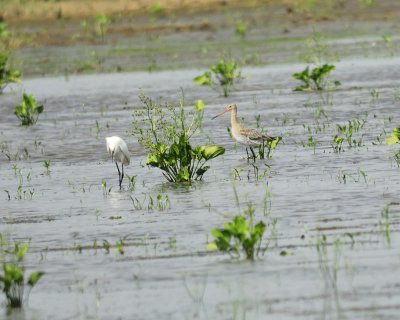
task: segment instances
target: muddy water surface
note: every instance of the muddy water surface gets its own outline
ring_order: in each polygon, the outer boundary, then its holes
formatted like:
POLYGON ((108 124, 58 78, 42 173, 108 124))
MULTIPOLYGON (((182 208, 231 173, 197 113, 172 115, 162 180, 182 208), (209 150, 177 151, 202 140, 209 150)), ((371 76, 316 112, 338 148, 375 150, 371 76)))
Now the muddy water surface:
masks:
POLYGON ((399 170, 392 156, 397 147, 388 147, 384 142, 399 117, 399 59, 367 60, 346 60, 338 64, 334 77, 343 83, 341 88, 330 94, 294 93, 296 82, 289 76, 304 66, 298 65, 282 65, 242 70, 247 77, 227 99, 216 92, 192 85, 192 78, 199 74, 198 70, 152 73, 134 73, 31 79, 23 81, 23 89, 45 104, 45 110, 34 127, 21 128, 12 112, 22 88, 14 87, 1 96, 0 140, 3 151, 0 158, 1 192, 1 232, 9 232, 13 239, 31 238, 31 250, 27 257, 27 270, 42 270, 46 273, 31 293, 28 308, 22 313, 6 314, 5 308, 0 309, 2 319, 295 319, 396 319, 400 308, 400 278, 398 186, 400 182, 399 170), (132 126, 132 110, 141 106, 137 96, 141 89, 147 95, 169 101, 178 101, 180 88, 184 90, 188 109, 199 98, 206 101, 204 132, 210 136, 200 134, 195 138, 200 142, 213 141, 227 148, 225 155, 214 160, 203 181, 189 186, 176 186, 165 182, 160 172, 144 166, 146 153, 128 132, 132 126), (233 261, 226 255, 206 251, 210 228, 221 226, 232 215, 245 208, 250 201, 255 205, 257 218, 270 223, 276 218, 276 233, 263 257, 254 263, 233 261), (245 159, 245 150, 231 140, 227 131, 229 116, 209 120, 231 102, 237 103, 240 115, 248 125, 255 127, 257 114, 261 116, 260 124, 271 134, 283 136, 283 140, 270 160, 256 162, 257 169, 245 159), (136 187, 129 191, 127 179, 121 192, 117 188, 117 170, 106 153, 104 136, 119 135, 127 141, 132 157, 126 173, 136 176, 136 187), (362 146, 350 148, 343 142, 344 152, 336 153, 330 145, 339 125, 354 119, 366 120, 365 125, 352 136, 362 146), (170 207, 161 211, 135 208, 131 197, 147 205, 150 197, 156 198, 160 194, 169 196, 170 207), (342 244, 328 246, 328 261, 319 261, 315 244, 321 234, 326 234, 330 245, 338 238, 342 244), (389 203, 390 247, 383 231, 381 211, 389 203), (118 252, 115 244, 122 238, 125 244, 123 255, 118 252), (22 179, 22 200, 18 200, 19 168, 22 179), (304 146, 311 135, 317 143, 316 148, 304 146), (337 263, 337 278, 333 283, 326 271, 332 273, 337 263), (103 178, 112 192, 105 193, 101 185, 103 178), (50 173, 45 172, 44 160, 51 160, 50 173), (102 247, 105 239, 112 245, 109 253, 102 247), (240 204, 235 203, 234 187, 239 194, 240 204), (341 254, 335 261, 334 252, 341 254))

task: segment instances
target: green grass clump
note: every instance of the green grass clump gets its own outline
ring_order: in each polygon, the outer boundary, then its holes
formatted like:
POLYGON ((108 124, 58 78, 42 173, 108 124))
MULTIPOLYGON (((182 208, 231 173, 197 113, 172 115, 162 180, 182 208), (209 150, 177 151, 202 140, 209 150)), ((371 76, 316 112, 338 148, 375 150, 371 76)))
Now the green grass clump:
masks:
POLYGON ((19 83, 20 81, 20 72, 12 69, 8 66, 9 54, 6 52, 0 51, 0 94, 1 94, 6 86, 10 83, 19 83))
POLYGON ((31 95, 23 94, 23 99, 20 104, 16 106, 14 114, 20 119, 22 127, 23 126, 28 126, 33 125, 36 123, 39 116, 43 111, 44 108, 43 105, 37 105, 35 98, 31 95))
POLYGON ((251 203, 249 203, 247 208, 244 213, 236 216, 230 221, 223 224, 223 228, 215 228, 211 230, 211 234, 214 238, 214 241, 207 245, 207 249, 211 251, 217 250, 228 253, 230 255, 234 258, 239 258, 244 254, 247 260, 255 261, 261 251, 262 238, 266 229, 266 224, 262 221, 260 221, 256 224, 254 224, 254 209, 251 203))
POLYGON ((29 249, 29 242, 21 244, 20 242, 16 241, 14 242, 14 246, 9 246, 8 241, 4 236, 0 234, 0 243, 1 247, 0 258, 2 265, 2 272, 0 275, 0 287, 5 295, 8 308, 22 308, 24 299, 28 299, 30 291, 40 279, 44 273, 42 272, 32 272, 25 282, 25 267, 23 263, 24 256, 25 256, 29 249), (29 290, 25 296, 24 294, 26 286, 28 286, 29 290))
MULTIPOLYGON (((334 65, 325 64, 321 66, 317 66, 310 71, 310 67, 308 66, 301 72, 292 74, 292 77, 297 80, 301 81, 303 84, 298 86, 293 90, 298 91, 318 91, 325 90, 328 86, 327 76, 335 69, 334 65)), ((334 81, 333 83, 335 87, 339 86, 341 85, 340 81, 334 81)))
POLYGON ((216 64, 210 67, 210 70, 203 73, 203 74, 196 77, 192 80, 196 83, 194 84, 205 86, 210 86, 215 89, 222 87, 224 96, 227 97, 232 86, 238 81, 242 79, 240 70, 238 70, 238 66, 234 59, 227 60, 223 59, 216 64))

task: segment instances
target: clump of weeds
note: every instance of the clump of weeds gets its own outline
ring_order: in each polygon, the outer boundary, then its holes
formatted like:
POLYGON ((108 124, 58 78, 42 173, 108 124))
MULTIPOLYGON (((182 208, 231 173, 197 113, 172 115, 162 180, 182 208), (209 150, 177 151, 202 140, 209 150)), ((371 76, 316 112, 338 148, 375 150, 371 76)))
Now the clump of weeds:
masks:
POLYGON ((293 90, 297 91, 312 91, 333 90, 342 84, 337 80, 331 81, 329 78, 330 73, 335 70, 336 66, 322 61, 330 59, 330 53, 325 38, 319 33, 314 30, 312 38, 307 41, 308 52, 305 57, 306 63, 314 65, 311 69, 309 64, 302 72, 295 73, 291 76, 302 83, 293 90))
POLYGON ((132 202, 133 208, 136 210, 159 211, 164 211, 168 209, 170 209, 170 200, 168 195, 158 194, 157 196, 145 195, 145 197, 141 200, 140 200, 136 197, 130 196, 130 198, 132 202))
POLYGON ((44 108, 43 105, 37 105, 35 98, 31 95, 23 94, 23 98, 19 105, 18 104, 15 108, 15 114, 20 121, 22 126, 28 126, 33 125, 36 123, 39 116, 43 111, 44 108))
POLYGON ((33 272, 26 278, 26 269, 24 263, 24 258, 29 249, 29 242, 23 243, 16 241, 12 244, 8 238, 1 234, 0 235, 0 259, 2 267, 2 273, 0 273, 0 287, 6 298, 8 308, 23 308, 23 302, 28 300, 30 292, 40 279, 44 273, 39 271, 33 272))
POLYGON ((0 94, 1 94, 6 86, 11 83, 19 83, 20 81, 20 72, 16 70, 14 70, 10 67, 8 62, 10 57, 8 53, 6 51, 2 51, 0 47, 0 94))
MULTIPOLYGON (((255 215, 255 210, 252 203, 250 201, 242 212, 234 217, 231 221, 224 223, 222 228, 215 228, 211 230, 211 235, 213 236, 214 240, 206 246, 209 251, 219 251, 228 253, 232 258, 239 259, 244 256, 246 260, 253 261, 259 257, 260 253, 264 253, 268 249, 269 241, 275 234, 276 219, 273 219, 271 223, 266 224, 262 221, 255 223, 254 219, 255 215), (270 227, 270 236, 266 245, 262 248, 263 237, 265 232, 268 227, 270 227)), ((264 214, 269 214, 268 205, 264 204, 264 214)), ((237 203, 238 205, 238 197, 235 189, 235 194, 237 203)))
POLYGON ((238 66, 235 60, 231 58, 227 59, 224 58, 214 65, 210 66, 210 70, 205 72, 201 75, 198 76, 193 79, 195 84, 203 86, 209 86, 215 89, 222 88, 224 97, 228 97, 229 92, 235 83, 242 80, 241 72, 238 68, 238 66))
POLYGON ((146 164, 160 169, 165 177, 169 182, 186 183, 190 184, 194 180, 201 180, 204 174, 210 168, 206 163, 210 160, 222 155, 225 151, 224 147, 213 145, 192 146, 191 139, 196 132, 201 128, 204 110, 204 103, 201 99, 197 101, 192 111, 186 112, 184 106, 184 98, 182 97, 178 107, 166 102, 165 107, 140 93, 139 97, 144 105, 144 109, 136 111, 133 115, 134 117, 132 134, 138 139, 139 144, 149 151, 146 164))

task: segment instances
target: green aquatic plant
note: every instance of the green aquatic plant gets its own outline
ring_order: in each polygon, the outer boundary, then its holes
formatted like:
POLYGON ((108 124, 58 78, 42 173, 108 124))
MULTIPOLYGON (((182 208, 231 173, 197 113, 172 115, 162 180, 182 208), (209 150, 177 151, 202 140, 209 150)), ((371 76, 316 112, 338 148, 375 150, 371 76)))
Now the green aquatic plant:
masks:
POLYGON ((200 100, 196 102, 194 109, 189 114, 184 108, 184 99, 182 98, 178 107, 166 102, 165 107, 140 93, 139 97, 144 105, 144 109, 135 111, 133 115, 134 117, 132 134, 136 137, 141 145, 148 150, 147 160, 146 164, 160 169, 167 180, 171 182, 188 183, 194 180, 201 180, 205 172, 210 168, 206 163, 210 160, 223 154, 226 150, 222 147, 213 145, 192 146, 190 141, 193 136, 200 128, 202 123, 204 108, 204 102, 200 100))
POLYGON ((305 147, 313 148, 313 151, 315 155, 316 148, 318 144, 318 142, 314 139, 312 135, 308 138, 307 142, 304 142, 303 145, 305 147))
POLYGON ((333 138, 332 143, 332 147, 334 151, 334 152, 339 153, 343 151, 343 146, 344 138, 337 135, 336 134, 333 138))
POLYGON ((205 86, 210 86, 215 89, 221 87, 222 87, 224 96, 227 97, 232 86, 237 82, 242 79, 241 72, 238 68, 238 66, 234 59, 222 59, 216 64, 211 66, 209 71, 207 71, 193 79, 195 84, 205 86))
POLYGON ((396 127, 398 128, 394 128, 391 133, 391 136, 387 137, 386 140, 386 141, 388 145, 392 145, 400 142, 400 127, 396 127))
POLYGON ((279 136, 269 141, 263 141, 263 143, 258 146, 258 154, 260 159, 272 158, 273 153, 279 143, 282 139, 283 138, 279 136))
POLYGON ((235 25, 235 34, 243 38, 246 36, 247 30, 247 29, 246 25, 243 20, 238 20, 235 25))
POLYGON ((8 64, 9 57, 9 53, 0 50, 0 94, 1 94, 6 86, 10 83, 19 83, 20 81, 20 72, 16 70, 11 69, 8 64))
POLYGON ((261 250, 262 239, 267 225, 262 221, 260 221, 256 224, 254 224, 254 209, 251 203, 249 203, 247 208, 242 215, 237 215, 230 221, 223 224, 223 228, 215 228, 211 230, 211 234, 214 238, 214 241, 208 244, 207 249, 211 251, 219 250, 220 251, 226 252, 234 258, 239 258, 243 252, 246 258, 247 259, 252 261, 257 258, 261 250))
POLYGON ((32 125, 36 123, 39 116, 43 111, 44 108, 43 105, 37 105, 35 98, 31 95, 23 94, 23 99, 20 104, 15 107, 15 111, 14 114, 20 119, 22 127, 23 126, 28 126, 32 125))
POLYGON ((154 197, 150 195, 145 195, 144 199, 140 200, 136 197, 130 196, 131 202, 132 200, 133 208, 136 210, 142 210, 146 209, 148 211, 162 211, 166 210, 170 208, 170 200, 168 195, 158 194, 158 195, 154 197))
MULTIPOLYGON (((298 86, 293 90, 298 91, 313 91, 317 90, 318 91, 328 89, 329 83, 327 80, 327 76, 335 69, 334 65, 325 64, 321 66, 317 66, 311 70, 308 65, 302 72, 292 74, 293 78, 302 82, 303 84, 298 86)), ((333 81, 334 87, 340 86, 341 85, 340 81, 333 81)))
POLYGON ((110 18, 108 17, 103 13, 100 13, 95 16, 95 33, 100 36, 102 41, 104 40, 104 37, 107 31, 107 29, 111 22, 110 18))
POLYGON ((1 246, 0 259, 2 266, 2 272, 0 275, 0 287, 5 295, 8 307, 13 308, 21 308, 23 305, 23 301, 28 299, 31 290, 37 283, 43 275, 45 273, 38 271, 32 272, 26 280, 25 273, 26 269, 23 262, 25 256, 29 249, 29 242, 23 243, 16 241, 14 242, 13 246, 9 244, 9 240, 7 238, 0 234, 0 242, 1 246), (26 285, 30 290, 25 292, 26 285))
POLYGON ((47 174, 49 175, 51 171, 50 172, 51 161, 49 160, 44 160, 43 166, 44 166, 46 170, 46 174, 47 174))
POLYGON ((359 139, 353 139, 353 133, 357 132, 364 126, 365 122, 361 124, 358 119, 354 119, 356 120, 349 120, 347 125, 343 125, 337 124, 337 126, 338 132, 344 135, 346 139, 349 146, 350 147, 358 147, 362 146, 362 137, 359 139))
POLYGON ((329 74, 337 68, 332 63, 328 63, 327 61, 338 60, 330 52, 329 47, 323 35, 317 31, 313 30, 312 36, 307 41, 307 51, 304 55, 304 59, 307 64, 306 68, 302 71, 298 73, 294 73, 291 77, 302 82, 302 84, 293 89, 296 91, 314 91, 331 90, 341 85, 340 81, 330 81, 328 78, 329 74), (311 70, 310 65, 314 66, 311 70))

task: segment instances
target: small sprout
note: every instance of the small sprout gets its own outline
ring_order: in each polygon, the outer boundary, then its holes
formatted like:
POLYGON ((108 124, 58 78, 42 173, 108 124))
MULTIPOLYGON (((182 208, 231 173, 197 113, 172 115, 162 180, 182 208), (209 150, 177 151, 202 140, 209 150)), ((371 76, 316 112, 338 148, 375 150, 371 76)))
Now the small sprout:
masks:
POLYGON ((102 179, 101 185, 103 190, 103 195, 106 196, 110 194, 112 189, 112 187, 111 187, 107 189, 107 183, 105 179, 102 179))
POLYGON ((46 170, 46 173, 49 174, 50 174, 50 164, 51 164, 50 160, 44 160, 44 166, 46 170))
POLYGON ((125 251, 124 253, 124 243, 123 239, 120 239, 120 240, 116 242, 116 246, 119 253, 119 254, 124 255, 125 251))
POLYGON ((103 240, 103 249, 104 249, 106 254, 109 254, 111 245, 110 244, 108 241, 109 240, 103 240))

